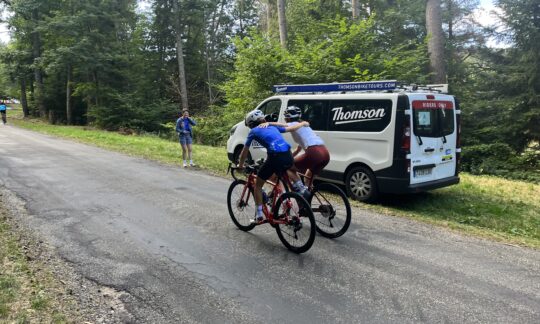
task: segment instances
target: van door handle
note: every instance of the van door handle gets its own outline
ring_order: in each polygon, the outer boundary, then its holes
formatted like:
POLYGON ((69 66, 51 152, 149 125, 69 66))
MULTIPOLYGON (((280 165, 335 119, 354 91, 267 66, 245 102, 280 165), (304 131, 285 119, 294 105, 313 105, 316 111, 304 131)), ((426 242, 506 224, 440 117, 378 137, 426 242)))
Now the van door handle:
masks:
POLYGON ((433 152, 436 150, 433 148, 427 148, 423 151, 428 152, 433 152))

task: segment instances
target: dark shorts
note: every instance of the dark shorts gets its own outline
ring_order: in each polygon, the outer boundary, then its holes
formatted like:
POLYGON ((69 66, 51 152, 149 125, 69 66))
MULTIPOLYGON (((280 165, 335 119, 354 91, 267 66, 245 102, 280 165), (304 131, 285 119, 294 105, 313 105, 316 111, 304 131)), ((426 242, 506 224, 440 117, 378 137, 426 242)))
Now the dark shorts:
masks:
POLYGON ((315 146, 311 146, 306 149, 304 154, 297 156, 294 161, 294 165, 301 173, 305 173, 308 168, 311 172, 315 175, 319 174, 329 162, 330 158, 329 153, 327 149, 324 145, 317 145, 315 146))
POLYGON ((267 159, 263 165, 260 169, 258 173, 258 177, 264 180, 268 180, 274 173, 278 174, 282 173, 292 167, 294 160, 290 151, 285 152, 275 153, 269 153, 267 159))
POLYGON ((180 144, 185 145, 192 144, 192 136, 189 134, 180 134, 179 136, 179 140, 180 144))

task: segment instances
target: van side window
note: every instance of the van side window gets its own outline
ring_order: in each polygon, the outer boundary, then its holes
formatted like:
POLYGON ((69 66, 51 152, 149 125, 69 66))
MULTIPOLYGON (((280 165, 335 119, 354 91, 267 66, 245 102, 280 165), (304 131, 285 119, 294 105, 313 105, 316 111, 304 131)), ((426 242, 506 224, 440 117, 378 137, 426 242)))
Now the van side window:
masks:
POLYGON ((314 130, 327 131, 328 109, 328 100, 291 100, 288 102, 288 106, 296 106, 302 109, 302 120, 308 121, 310 123, 310 127, 314 130))
POLYGON ((278 120, 280 109, 281 111, 281 100, 277 99, 278 100, 272 100, 265 103, 260 107, 259 106, 259 110, 263 111, 266 117, 266 120, 270 122, 275 122, 278 120))
POLYGON ((392 100, 384 99, 385 100, 371 99, 365 100, 331 100, 329 108, 329 119, 330 123, 329 128, 330 131, 373 132, 379 132, 385 129, 390 123, 392 112, 392 100))

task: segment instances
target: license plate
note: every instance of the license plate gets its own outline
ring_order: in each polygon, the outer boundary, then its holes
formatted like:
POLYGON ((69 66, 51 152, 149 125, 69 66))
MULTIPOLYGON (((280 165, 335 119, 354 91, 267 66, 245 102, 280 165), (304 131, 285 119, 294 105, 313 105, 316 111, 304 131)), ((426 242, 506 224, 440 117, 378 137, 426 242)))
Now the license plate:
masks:
POLYGON ((415 170, 414 175, 416 177, 420 177, 427 176, 432 174, 432 168, 425 168, 427 169, 423 169, 415 170))

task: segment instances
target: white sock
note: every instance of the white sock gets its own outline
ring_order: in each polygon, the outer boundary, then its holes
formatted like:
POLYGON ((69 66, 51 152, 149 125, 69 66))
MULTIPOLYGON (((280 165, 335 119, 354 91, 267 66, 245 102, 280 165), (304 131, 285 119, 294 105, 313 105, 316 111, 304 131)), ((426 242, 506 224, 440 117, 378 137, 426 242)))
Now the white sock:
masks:
POLYGON ((262 205, 258 205, 257 208, 257 218, 262 218, 263 216, 263 207, 262 205))
POLYGON ((302 191, 303 185, 301 180, 297 180, 293 185, 293 189, 298 192, 302 191))

